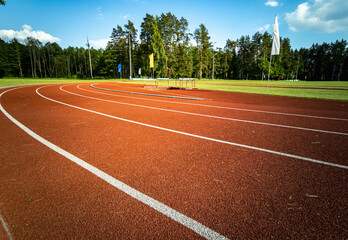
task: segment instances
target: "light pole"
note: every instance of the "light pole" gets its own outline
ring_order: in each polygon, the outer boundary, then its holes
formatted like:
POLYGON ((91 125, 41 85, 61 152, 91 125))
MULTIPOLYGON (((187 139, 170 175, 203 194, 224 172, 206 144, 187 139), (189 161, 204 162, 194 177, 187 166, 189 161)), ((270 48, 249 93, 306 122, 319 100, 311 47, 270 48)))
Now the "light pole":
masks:
POLYGON ((213 45, 213 63, 212 76, 212 80, 214 80, 214 54, 215 56, 214 44, 216 44, 216 42, 214 42, 213 45))
POLYGON ((263 59, 262 74, 262 82, 264 79, 264 68, 265 56, 265 52, 264 39, 263 40, 263 50, 264 54, 263 59))
POLYGON ((88 35, 87 37, 87 44, 88 48, 89 58, 90 71, 90 75, 93 80, 92 66, 91 57, 90 50, 90 46, 88 38, 88 35))
POLYGON ((129 57, 130 71, 130 75, 129 79, 133 78, 132 77, 132 73, 131 58, 131 32, 127 32, 129 33, 129 57))

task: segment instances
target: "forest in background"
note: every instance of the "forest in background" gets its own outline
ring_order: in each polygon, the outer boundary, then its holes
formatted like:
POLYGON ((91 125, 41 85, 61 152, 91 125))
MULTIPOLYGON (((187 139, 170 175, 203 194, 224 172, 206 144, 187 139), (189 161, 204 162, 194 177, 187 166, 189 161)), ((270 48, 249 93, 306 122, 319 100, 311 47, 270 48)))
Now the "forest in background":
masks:
MULTIPOLYGON (((97 49, 91 48, 92 70, 94 78, 121 78, 117 65, 122 64, 122 78, 129 78, 130 74, 129 57, 131 57, 132 77, 151 77, 153 73, 149 66, 149 55, 154 53, 154 77, 165 77, 178 78, 182 77, 205 78, 212 79, 214 70, 214 79, 240 79, 259 80, 268 76, 270 55, 272 43, 272 36, 267 32, 262 33, 258 32, 251 36, 247 35, 235 40, 228 39, 224 48, 214 49, 207 28, 202 24, 191 34, 188 29, 188 22, 184 17, 178 18, 170 12, 159 16, 145 15, 140 27, 140 32, 135 28, 133 22, 129 21, 123 26, 118 25, 112 29, 110 40, 105 49, 97 49), (129 56, 129 46, 131 47, 131 56, 129 56), (192 45, 193 38, 197 44, 192 45)), ((42 43, 36 39, 28 37, 23 44, 14 39, 9 42, 0 39, 0 77, 64 78, 91 78, 88 48, 76 47, 61 48, 58 43, 42 43)), ((270 79, 298 79, 310 81, 341 81, 348 80, 348 50, 347 41, 342 39, 332 43, 314 44, 309 48, 291 49, 290 38, 281 38, 281 44, 280 55, 272 56, 270 79)))

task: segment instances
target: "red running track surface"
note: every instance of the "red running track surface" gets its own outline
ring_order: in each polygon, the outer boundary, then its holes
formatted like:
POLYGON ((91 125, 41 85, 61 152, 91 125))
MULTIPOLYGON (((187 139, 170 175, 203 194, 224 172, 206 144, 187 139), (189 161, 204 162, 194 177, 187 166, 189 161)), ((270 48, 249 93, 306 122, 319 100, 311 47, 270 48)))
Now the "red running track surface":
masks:
MULTIPOLYGON (((51 85, 23 87, 6 92, 1 96, 1 105, 12 117, 43 138, 133 188, 228 238, 331 238, 342 239, 347 238, 347 203, 346 188, 347 184, 348 114, 347 102, 318 100, 196 90, 164 90, 154 91, 137 86, 118 83, 99 83, 94 86, 116 90, 197 97, 207 99, 203 101, 173 99, 108 92, 91 88, 88 84, 51 85), (335 164, 341 167, 310 162, 297 158, 231 145, 224 142, 254 147, 335 164), (251 123, 250 121, 326 131, 319 132, 251 123), (71 105, 65 105, 48 100, 42 96, 71 105), (91 110, 105 115, 85 111, 80 108, 91 110), (236 121, 230 119, 246 120, 250 122, 236 121), (214 138, 225 142, 210 141, 214 138), (278 113, 289 113, 295 115, 283 115, 278 113)), ((1 157, 0 180, 0 214, 7 224, 10 233, 14 239, 69 239, 73 238, 94 239, 183 239, 194 239, 202 237, 192 230, 123 192, 39 142, 18 127, 4 114, 0 113, 1 134, 0 143, 1 157)))

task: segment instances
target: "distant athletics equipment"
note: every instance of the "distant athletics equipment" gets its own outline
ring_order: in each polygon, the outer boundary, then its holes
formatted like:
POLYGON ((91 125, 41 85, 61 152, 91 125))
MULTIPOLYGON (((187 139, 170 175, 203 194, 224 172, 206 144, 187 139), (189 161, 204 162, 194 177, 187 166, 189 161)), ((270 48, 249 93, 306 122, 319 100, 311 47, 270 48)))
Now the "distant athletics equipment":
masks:
POLYGON ((178 81, 179 81, 180 89, 183 88, 184 88, 184 82, 186 82, 186 90, 188 87, 188 82, 191 82, 191 88, 195 88, 195 79, 193 78, 179 78, 178 81))
POLYGON ((142 81, 144 86, 151 87, 151 86, 158 87, 159 87, 159 81, 167 81, 168 86, 163 86, 163 85, 160 87, 166 87, 169 89, 185 89, 183 90, 190 89, 197 89, 196 86, 196 79, 194 78, 181 78, 177 79, 163 78, 132 78, 128 80, 142 81), (170 84, 171 82, 175 82, 175 86, 171 86, 170 84), (189 82, 191 82, 190 86, 189 83, 189 82), (149 84, 146 83, 149 82, 149 84))
POLYGON ((206 100, 203 98, 197 98, 187 97, 179 96, 163 95, 153 94, 137 92, 124 91, 112 89, 102 88, 94 86, 92 85, 94 84, 90 84, 90 87, 101 90, 116 92, 123 93, 133 94, 140 95, 151 96, 158 97, 171 98, 180 99, 191 100, 195 100, 199 101, 206 100))

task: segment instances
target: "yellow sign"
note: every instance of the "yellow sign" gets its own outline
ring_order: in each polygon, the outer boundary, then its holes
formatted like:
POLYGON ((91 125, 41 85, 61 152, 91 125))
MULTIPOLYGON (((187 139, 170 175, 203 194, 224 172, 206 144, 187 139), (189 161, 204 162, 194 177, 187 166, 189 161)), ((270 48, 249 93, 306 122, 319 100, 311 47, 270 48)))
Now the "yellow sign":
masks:
POLYGON ((149 54, 150 62, 150 68, 153 68, 154 66, 154 59, 153 52, 150 56, 149 54))

